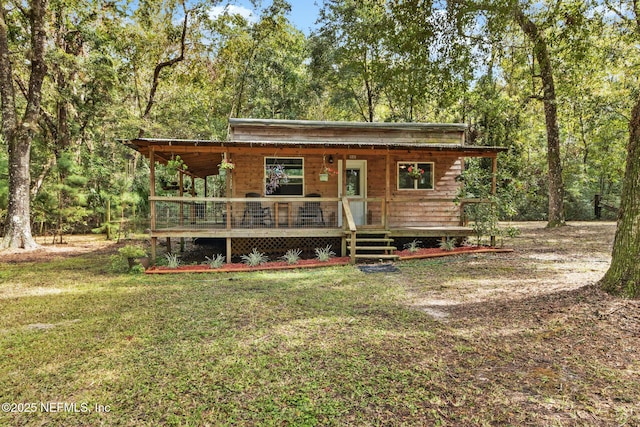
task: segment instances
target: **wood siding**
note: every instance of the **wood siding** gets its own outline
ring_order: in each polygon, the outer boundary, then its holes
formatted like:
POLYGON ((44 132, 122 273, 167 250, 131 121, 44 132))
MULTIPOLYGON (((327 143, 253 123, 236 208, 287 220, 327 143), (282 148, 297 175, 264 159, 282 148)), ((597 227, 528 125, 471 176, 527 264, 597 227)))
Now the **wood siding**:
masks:
MULTIPOLYGON (((388 205, 388 223, 390 227, 458 226, 460 222, 460 207, 452 201, 457 196, 460 183, 455 180, 461 174, 463 162, 461 158, 454 156, 426 156, 416 152, 406 154, 390 156, 390 192, 391 196, 388 205), (434 163, 434 189, 414 190, 398 190, 397 185, 397 162, 434 163)), ((385 168, 385 157, 373 157, 368 159, 368 196, 384 198, 386 193, 385 168)), ((377 203, 367 207, 373 223, 378 222, 381 215, 381 208, 377 203)))
MULTIPOLYGON (((278 149, 277 151, 255 151, 234 154, 232 159, 236 166, 232 173, 233 185, 233 197, 242 197, 249 192, 255 192, 265 197, 264 162, 264 157, 299 157, 304 158, 304 194, 317 193, 324 197, 338 197, 338 177, 331 174, 328 181, 320 181, 319 175, 322 167, 322 154, 308 155, 299 154, 299 150, 278 149)), ((337 170, 337 164, 331 165, 327 163, 327 165, 337 170)))
MULTIPOLYGON (((457 226, 460 222, 460 207, 452 201, 457 196, 460 183, 455 180, 461 174, 463 162, 461 158, 453 155, 436 156, 415 152, 390 156, 390 199, 387 205, 388 225, 392 227, 457 226), (414 190, 398 190, 397 185, 397 162, 417 162, 421 163, 434 162, 434 189, 414 190)), ((246 193, 253 192, 265 197, 263 173, 264 157, 303 157, 305 173, 304 194, 317 193, 324 197, 338 197, 338 177, 330 174, 329 181, 323 182, 318 179, 322 164, 322 155, 300 155, 297 150, 280 149, 275 153, 269 151, 237 153, 232 158, 237 167, 232 171, 233 181, 233 197, 244 197, 246 193)), ((357 160, 367 160, 367 197, 372 198, 384 199, 387 192, 386 171, 386 156, 378 155, 357 156, 357 160)), ((370 203, 367 207, 368 224, 379 224, 382 220, 382 207, 380 203, 370 203)), ((336 160, 332 168, 337 169, 337 155, 336 160)), ((327 207, 333 213, 334 209, 327 207)))

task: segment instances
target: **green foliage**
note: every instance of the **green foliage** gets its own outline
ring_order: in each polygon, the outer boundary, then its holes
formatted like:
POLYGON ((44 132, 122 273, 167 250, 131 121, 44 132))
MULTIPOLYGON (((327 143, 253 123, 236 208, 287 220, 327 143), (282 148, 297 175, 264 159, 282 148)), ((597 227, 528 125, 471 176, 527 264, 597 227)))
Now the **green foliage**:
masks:
POLYGON ((118 254, 114 254, 109 257, 109 271, 116 273, 121 273, 125 272, 129 270, 129 265, 126 258, 118 254))
POLYGON ((331 249, 331 245, 328 245, 323 248, 315 248, 314 250, 317 261, 318 260, 321 262, 326 262, 336 255, 331 249))
POLYGON ((418 251, 420 248, 420 244, 423 242, 416 239, 415 239, 410 242, 404 245, 404 249, 408 250, 410 253, 414 253, 418 251))
POLYGON ((290 265, 299 263, 300 258, 302 253, 302 249, 290 249, 280 258, 282 259, 290 265))
POLYGON ((168 160, 166 164, 165 170, 168 175, 172 176, 176 175, 178 171, 185 170, 188 168, 184 163, 184 161, 178 154, 176 156, 168 160))
MULTIPOLYGON (((141 128, 148 137, 226 139, 228 117, 291 118, 295 119, 460 122, 469 123, 468 145, 499 145, 511 148, 499 158, 497 214, 499 219, 545 220, 548 213, 545 114, 540 102, 539 63, 532 59, 532 46, 513 21, 511 5, 481 2, 436 3, 332 0, 323 3, 318 29, 308 37, 287 20, 289 5, 282 0, 268 4, 252 21, 231 13, 211 17, 200 2, 191 4, 186 60, 163 70, 150 118, 141 120, 155 66, 178 53, 182 10, 177 3, 144 2, 127 8, 97 8, 78 2, 52 4, 47 20, 47 63, 49 72, 43 88, 42 118, 35 129, 31 153, 32 217, 36 233, 99 232, 128 233, 133 225, 117 230, 113 223, 134 224, 149 217, 149 165, 118 141, 137 135, 141 128), (107 200, 112 204, 111 223, 107 223, 107 200)), ((593 220, 593 198, 598 193, 608 206, 618 207, 625 162, 628 116, 640 79, 631 64, 637 62, 636 35, 608 13, 612 6, 570 1, 525 8, 545 36, 557 74, 556 85, 567 219, 593 220)), ((16 81, 28 82, 29 66, 28 27, 15 10, 6 16, 16 81)), ((472 197, 485 197, 475 184, 487 185, 486 175, 478 182, 468 170, 487 169, 486 160, 465 160, 465 182, 472 197)), ((0 222, 4 223, 8 198, 7 158, 5 149, 0 150, 0 222)), ((225 181, 210 176, 209 195, 224 196, 225 181)), ((603 219, 615 219, 615 211, 604 209, 603 219)), ((176 170, 179 155, 168 164, 169 173, 176 170)), ((196 182, 198 194, 203 195, 203 184, 196 182)), ((168 174, 161 165, 157 175, 168 174)))
POLYGON ((132 274, 143 274, 145 271, 145 267, 140 264, 135 264, 129 269, 129 273, 132 274))
POLYGON ((511 226, 507 227, 503 229, 503 234, 511 238, 513 238, 517 237, 521 234, 521 230, 517 227, 511 226))
POLYGON ((165 256, 166 261, 169 268, 174 269, 178 268, 180 264, 179 255, 175 253, 166 253, 165 256))
POLYGON ((126 259, 129 258, 136 258, 143 257, 147 255, 146 251, 141 246, 137 245, 127 245, 117 250, 120 256, 126 259))
POLYGON ((439 242, 439 248, 445 251, 452 251, 456 246, 456 239, 447 237, 439 242))
POLYGON ((220 254, 215 254, 210 258, 206 256, 205 256, 207 263, 211 269, 216 269, 221 268, 224 264, 226 258, 224 255, 220 254))
POLYGON ((258 251, 257 248, 253 248, 252 252, 248 254, 241 256, 242 261, 249 266, 257 266, 268 262, 268 258, 265 254, 258 251))

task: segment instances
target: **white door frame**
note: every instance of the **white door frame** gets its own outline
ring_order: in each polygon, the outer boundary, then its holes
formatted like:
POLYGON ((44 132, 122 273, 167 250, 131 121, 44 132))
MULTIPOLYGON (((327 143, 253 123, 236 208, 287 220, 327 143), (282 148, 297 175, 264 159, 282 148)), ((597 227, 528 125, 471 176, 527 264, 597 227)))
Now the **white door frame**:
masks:
MULTIPOLYGON (((360 169, 360 188, 361 194, 356 197, 359 198, 367 198, 367 160, 346 160, 346 169, 360 169)), ((356 225, 362 225, 366 224, 367 206, 366 201, 350 203, 356 225)), ((341 199, 342 197, 344 179, 343 172, 344 170, 342 160, 338 160, 338 167, 339 172, 338 179, 338 194, 341 199)), ((342 226, 342 211, 342 204, 340 201, 339 206, 339 214, 338 218, 339 222, 339 226, 342 226)))

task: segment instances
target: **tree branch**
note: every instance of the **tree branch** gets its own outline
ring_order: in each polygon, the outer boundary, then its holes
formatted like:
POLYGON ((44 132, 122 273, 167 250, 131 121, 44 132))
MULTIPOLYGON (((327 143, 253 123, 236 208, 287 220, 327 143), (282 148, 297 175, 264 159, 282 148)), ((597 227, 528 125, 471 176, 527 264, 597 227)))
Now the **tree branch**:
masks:
MULTIPOLYGON (((164 68, 173 66, 175 64, 184 60, 186 47, 186 37, 188 25, 188 17, 190 10, 188 11, 184 2, 182 4, 184 12, 184 16, 183 25, 180 43, 180 53, 178 56, 163 62, 157 64, 154 70, 151 89, 150 88, 149 98, 144 112, 142 116, 142 121, 145 121, 149 116, 154 103, 155 97, 160 81, 159 77, 161 72, 164 68)), ((144 136, 144 128, 140 127, 138 137, 140 138, 144 136)))
MULTIPOLYGON (((52 116, 45 109, 40 106, 40 112, 50 131, 53 136, 54 140, 57 140, 57 127, 52 116)), ((17 75, 14 80, 23 95, 26 99, 28 95, 28 90, 24 83, 17 75)))
POLYGON ((34 126, 40 112, 40 106, 42 95, 42 85, 47 72, 47 65, 45 59, 45 52, 46 30, 45 19, 47 0, 37 0, 33 2, 31 12, 29 15, 32 32, 31 43, 32 56, 31 63, 31 72, 26 106, 23 118, 23 123, 30 127, 34 126))

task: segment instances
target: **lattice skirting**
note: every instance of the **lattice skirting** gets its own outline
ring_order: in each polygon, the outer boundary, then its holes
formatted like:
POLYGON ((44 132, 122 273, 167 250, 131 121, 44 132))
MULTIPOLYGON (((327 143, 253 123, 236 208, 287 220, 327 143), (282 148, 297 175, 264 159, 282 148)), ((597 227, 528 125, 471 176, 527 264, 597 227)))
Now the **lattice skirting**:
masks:
POLYGON ((271 259, 284 255, 288 249, 302 249, 302 258, 313 258, 315 255, 315 248, 323 248, 330 245, 335 253, 340 257, 341 245, 341 239, 333 237, 271 237, 267 238, 236 238, 232 239, 232 256, 238 256, 250 253, 255 247, 258 251, 269 255, 271 259))

